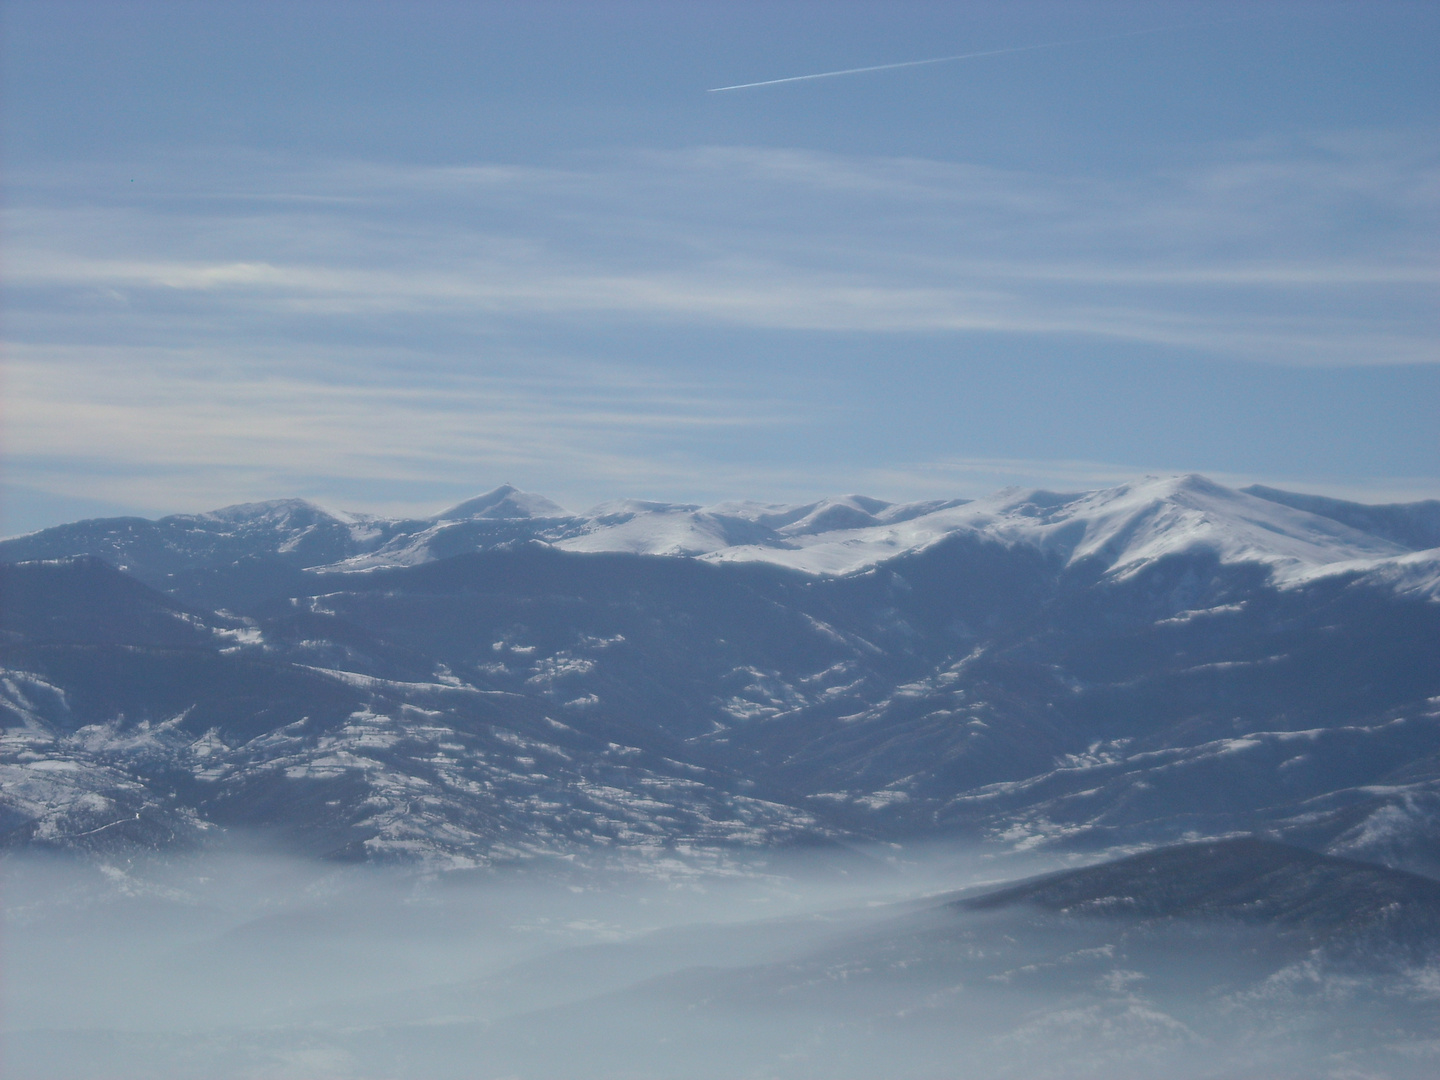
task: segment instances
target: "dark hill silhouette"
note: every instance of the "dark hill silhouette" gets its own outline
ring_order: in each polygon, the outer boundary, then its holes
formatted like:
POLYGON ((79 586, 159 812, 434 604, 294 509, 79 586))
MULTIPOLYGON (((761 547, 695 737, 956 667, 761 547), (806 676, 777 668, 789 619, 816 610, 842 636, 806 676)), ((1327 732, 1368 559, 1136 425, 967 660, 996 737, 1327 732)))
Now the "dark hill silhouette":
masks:
POLYGON ((1092 866, 1033 879, 982 896, 954 901, 955 907, 969 911, 988 911, 1026 905, 1073 916, 1151 920, 1228 920, 1300 931, 1318 941, 1381 934, 1391 941, 1440 941, 1440 881, 1374 864, 1322 854, 1260 838, 1233 838, 1172 846, 1092 866))

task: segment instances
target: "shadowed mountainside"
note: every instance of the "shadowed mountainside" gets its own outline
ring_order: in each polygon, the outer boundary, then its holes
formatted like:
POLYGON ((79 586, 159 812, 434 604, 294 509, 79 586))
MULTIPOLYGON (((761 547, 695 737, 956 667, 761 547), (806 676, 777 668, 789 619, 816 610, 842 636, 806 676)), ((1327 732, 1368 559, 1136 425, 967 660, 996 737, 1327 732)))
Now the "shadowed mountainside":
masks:
MULTIPOLYGON (((259 504, 182 519, 86 522, 0 544, 4 557, 54 555, 0 565, 0 822, 9 843, 89 847, 196 840, 215 827, 278 828, 307 851, 466 861, 562 852, 575 845, 758 844, 957 836, 1019 848, 1053 845, 1092 849, 1264 829, 1311 847, 1427 870, 1440 864, 1440 605, 1423 590, 1425 551, 1398 555, 1395 541, 1190 477, 1077 496, 1006 492, 992 500, 901 508, 855 497, 802 508, 728 509, 753 527, 746 544, 697 557, 575 550, 534 535, 559 526, 591 544, 618 528, 698 529, 699 509, 614 506, 587 519, 558 519, 543 500, 505 489, 473 501, 474 529, 501 528, 508 539, 452 556, 355 568, 334 556, 401 537, 412 556, 420 550, 402 523, 344 522, 299 503, 259 504), (864 554, 859 570, 819 574, 787 564, 792 557, 835 559, 848 544, 864 554), (774 532, 778 561, 754 556, 754 528, 774 532)), ((457 522, 442 516, 421 529, 433 541, 457 522)))

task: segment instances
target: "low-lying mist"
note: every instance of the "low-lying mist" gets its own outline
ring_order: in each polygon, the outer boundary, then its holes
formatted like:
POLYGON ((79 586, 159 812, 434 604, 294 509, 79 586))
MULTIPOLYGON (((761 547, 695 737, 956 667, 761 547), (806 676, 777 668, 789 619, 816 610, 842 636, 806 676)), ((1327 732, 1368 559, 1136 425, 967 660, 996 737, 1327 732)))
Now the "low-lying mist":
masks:
POLYGON ((289 858, 254 842, 180 857, 104 861, 16 854, 4 859, 4 1075, 13 1078, 399 1078, 750 1077, 1435 1076, 1440 967, 1349 967, 1257 927, 1186 925, 1139 932, 1122 918, 1075 919, 959 908, 950 893, 1059 868, 1056 858, 986 855, 947 846, 748 853, 678 849, 525 861, 506 867, 439 872, 289 858))

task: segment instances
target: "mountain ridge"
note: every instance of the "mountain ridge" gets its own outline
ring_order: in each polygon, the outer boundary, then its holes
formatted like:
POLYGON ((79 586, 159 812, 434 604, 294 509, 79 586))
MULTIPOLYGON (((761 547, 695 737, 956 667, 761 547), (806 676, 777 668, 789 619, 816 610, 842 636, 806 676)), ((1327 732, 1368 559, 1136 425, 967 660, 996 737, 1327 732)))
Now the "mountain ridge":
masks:
POLYGON ((960 533, 1005 545, 1026 545, 1123 576, 1179 550, 1212 551, 1224 562, 1263 564, 1282 587, 1329 575, 1370 575, 1401 590, 1436 599, 1440 590, 1440 502, 1373 507, 1255 486, 1238 492, 1191 473, 1180 477, 1152 477, 1108 489, 1071 494, 1010 488, 982 499, 895 504, 854 495, 795 505, 724 503, 710 507, 636 501, 602 504, 583 514, 569 514, 548 499, 505 485, 425 519, 385 519, 362 515, 335 515, 301 499, 241 504, 198 515, 177 515, 160 519, 92 519, 0 541, 0 562, 83 554, 96 555, 157 584, 165 574, 205 568, 242 557, 278 560, 298 569, 342 571, 413 565, 528 538, 571 551, 616 551, 728 561, 765 561, 812 574, 853 574, 960 533))
POLYGON ((613 505, 591 518, 483 517, 517 510, 513 488, 487 493, 467 520, 349 521, 284 500, 184 518, 97 520, 0 545, 0 828, 15 845, 165 844, 229 829, 281 830, 309 851, 470 863, 604 846, 898 842, 944 837, 1012 849, 1107 850, 1259 830, 1320 850, 1425 870, 1440 865, 1440 604, 1423 586, 1437 558, 1317 515, 1191 478, 1149 480, 1083 496, 1012 491, 984 500, 893 507, 853 497, 786 508, 613 505), (616 549, 615 527, 665 542, 702 532, 729 546, 686 557, 616 549), (858 559, 859 569, 825 573, 788 564, 820 550, 858 559))

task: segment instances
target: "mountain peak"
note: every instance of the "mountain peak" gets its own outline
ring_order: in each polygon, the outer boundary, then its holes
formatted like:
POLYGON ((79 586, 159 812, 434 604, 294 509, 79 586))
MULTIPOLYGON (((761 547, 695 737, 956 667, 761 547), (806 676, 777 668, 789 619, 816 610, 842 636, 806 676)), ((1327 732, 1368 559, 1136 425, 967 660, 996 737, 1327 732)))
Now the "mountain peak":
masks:
POLYGON ((234 504, 195 516, 208 520, 236 524, 248 524, 252 523, 275 524, 293 523, 297 518, 310 523, 324 519, 338 520, 314 503, 298 498, 281 499, 234 504))
POLYGON ((434 516, 431 520, 513 519, 556 518, 570 516, 562 507, 541 495, 525 492, 507 483, 493 490, 460 503, 434 516))

